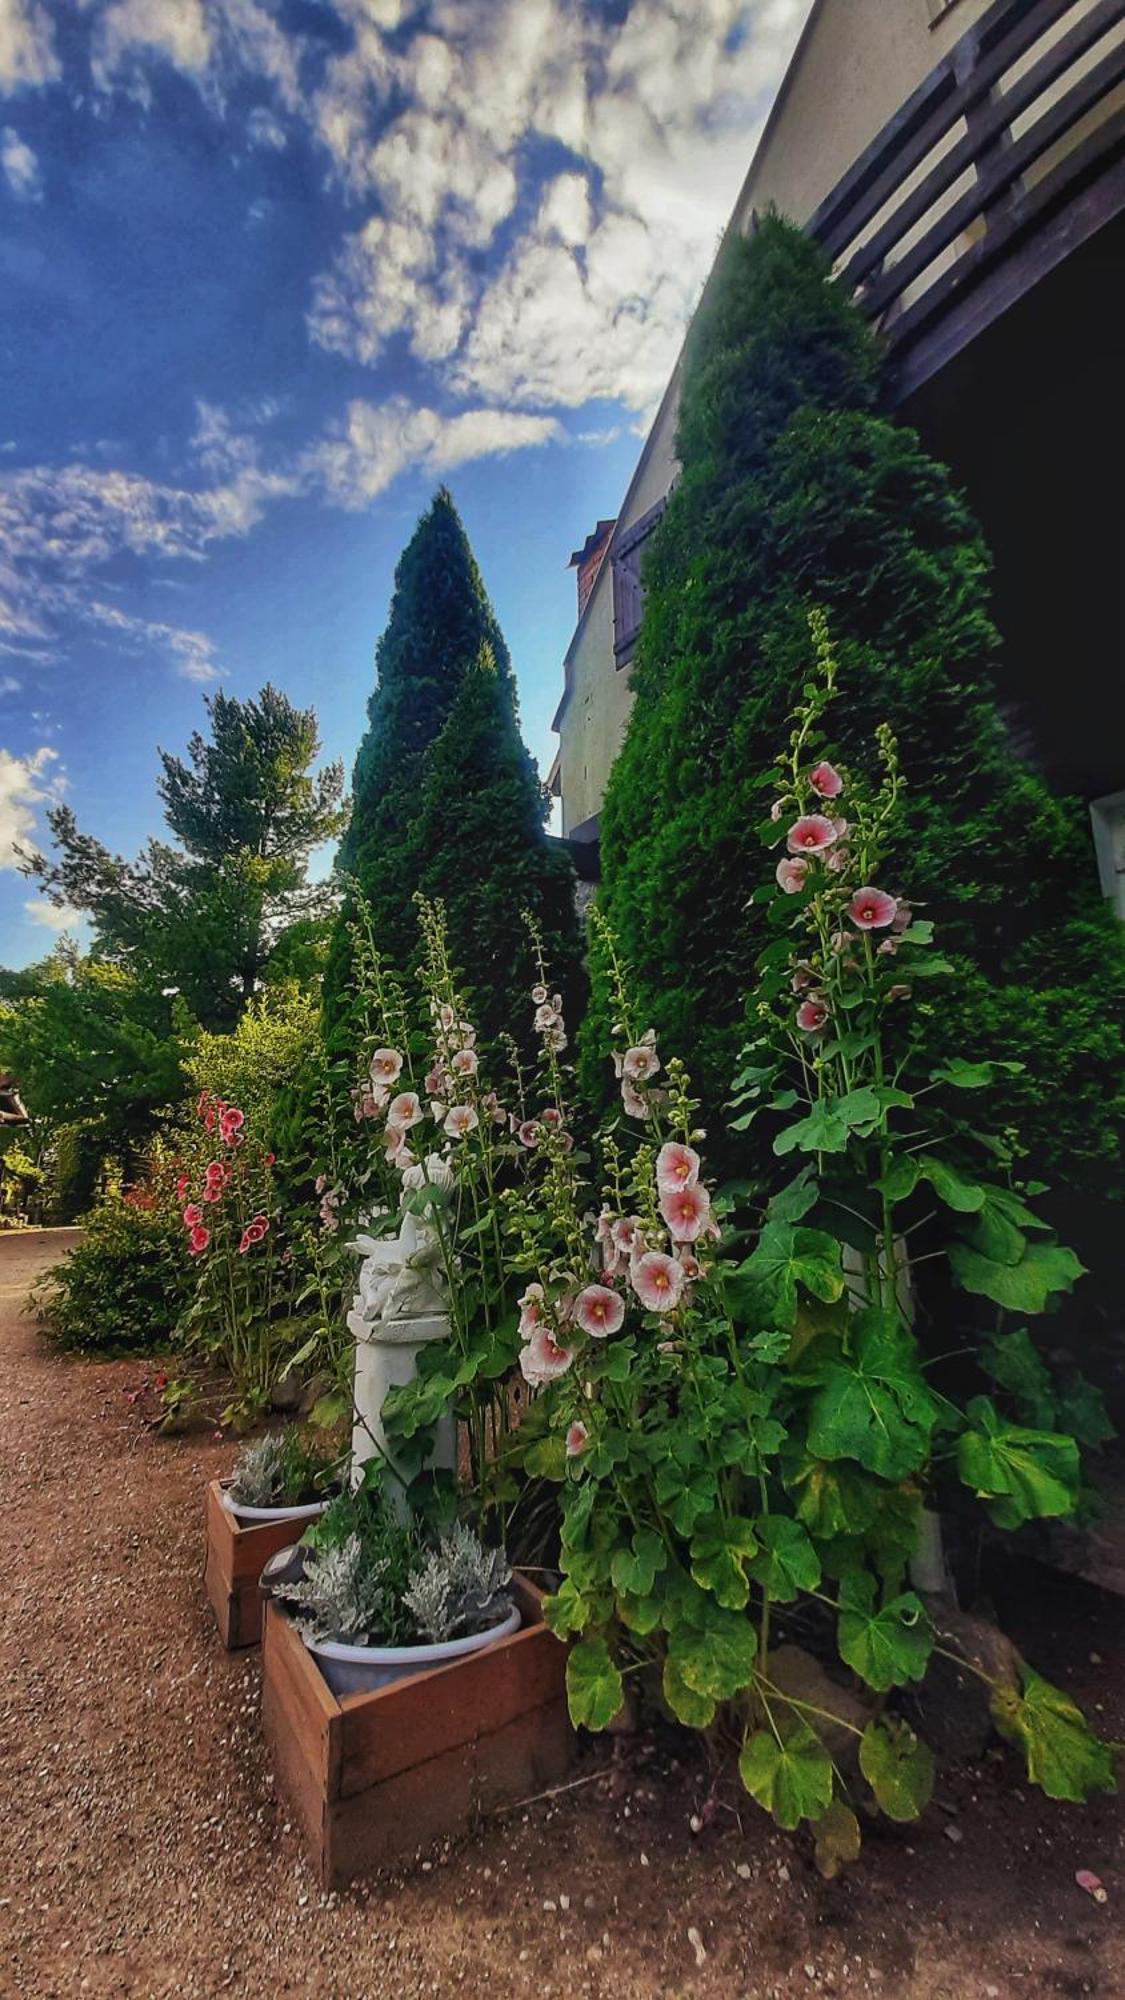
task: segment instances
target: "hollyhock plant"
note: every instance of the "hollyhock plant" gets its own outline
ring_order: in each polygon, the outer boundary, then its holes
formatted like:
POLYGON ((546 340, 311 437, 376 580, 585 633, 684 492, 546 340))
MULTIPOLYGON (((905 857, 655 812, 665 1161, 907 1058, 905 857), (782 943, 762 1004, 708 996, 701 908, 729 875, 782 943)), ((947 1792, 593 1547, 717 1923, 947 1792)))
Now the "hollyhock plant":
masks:
POLYGON ((665 1192, 660 1198, 660 1212, 675 1243, 696 1243, 702 1235, 716 1233, 711 1214, 711 1200, 705 1187, 692 1185, 665 1192))
POLYGON ((820 1033, 826 1027, 829 1017, 828 1008, 820 998, 811 997, 802 1002, 797 1011, 796 1018, 798 1027, 806 1034, 820 1033))
POLYGON ((662 1194, 697 1186, 702 1162, 699 1153, 690 1146, 676 1141, 667 1141, 657 1155, 655 1169, 657 1186, 662 1194))
POLYGON ((833 765, 825 759, 816 764, 809 774, 809 783, 818 796, 825 799, 833 799, 839 796, 844 789, 843 778, 833 765))
POLYGON ((854 893, 848 907, 849 915, 858 928, 867 931, 889 927, 893 924, 898 908, 897 899, 883 891, 870 886, 863 886, 854 893))
POLYGON ((685 1275, 682 1267, 672 1256, 660 1251, 650 1249, 629 1264, 629 1280, 636 1295, 646 1310, 663 1315, 675 1311, 684 1293, 685 1275))
POLYGON ((619 1331, 625 1316, 625 1304, 620 1294, 605 1286, 594 1284, 585 1287, 578 1295, 574 1305, 574 1321, 591 1337, 604 1338, 619 1331))
POLYGON ((821 814, 813 813, 799 817, 787 831, 787 844, 791 854, 813 856, 825 853, 839 838, 837 823, 821 814))

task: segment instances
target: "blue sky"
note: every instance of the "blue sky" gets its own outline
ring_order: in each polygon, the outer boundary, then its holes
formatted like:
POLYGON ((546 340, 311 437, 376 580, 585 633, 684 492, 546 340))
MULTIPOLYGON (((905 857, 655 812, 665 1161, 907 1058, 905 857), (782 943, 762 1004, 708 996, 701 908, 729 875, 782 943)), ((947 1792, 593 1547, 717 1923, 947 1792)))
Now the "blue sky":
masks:
POLYGON ((525 734, 545 771, 575 598, 566 556, 617 505, 807 6, 807 0, 232 0, 0 0, 0 903, 0 963, 22 964, 52 947, 58 919, 15 870, 12 841, 40 839, 51 798, 66 797, 84 828, 126 854, 159 829, 156 745, 181 750, 211 687, 251 695, 268 677, 318 713, 326 753, 352 765, 398 554, 437 483, 452 486, 516 662, 525 734))

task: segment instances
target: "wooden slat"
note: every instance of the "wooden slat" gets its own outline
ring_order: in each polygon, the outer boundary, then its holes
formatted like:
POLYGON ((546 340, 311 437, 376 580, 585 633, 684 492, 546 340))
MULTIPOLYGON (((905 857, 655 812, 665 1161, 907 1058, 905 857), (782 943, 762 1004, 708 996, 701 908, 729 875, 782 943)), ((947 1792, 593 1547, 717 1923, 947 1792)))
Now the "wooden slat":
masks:
POLYGON ((326 1796, 334 1796, 338 1781, 340 1707, 291 1621, 268 1599, 265 1606, 263 1669, 263 1695, 267 1683, 285 1715, 287 1730, 297 1744, 308 1766, 317 1776, 326 1796))
POLYGON ((903 199, 872 238, 858 249, 840 274, 840 282, 852 290, 880 265, 894 245, 918 223, 934 203, 984 151, 1072 65, 1125 17, 1125 0, 1098 0, 1098 4, 1076 22, 1011 88, 981 108, 971 130, 946 153, 914 191, 903 199))
MULTIPOLYGON (((941 215, 917 243, 876 280, 858 301, 865 313, 874 319, 918 277, 948 245, 1017 182, 1028 167, 1070 130, 1125 76, 1125 49, 1116 46, 1013 144, 992 158, 973 186, 941 215)), ((967 250, 962 262, 974 253, 967 250)))
POLYGON ((1036 0, 1036 4, 1015 9, 1011 0, 998 0, 998 4, 977 22, 905 102, 816 210, 806 226, 834 259, 853 240, 958 120, 985 96, 1026 49, 1030 47, 1074 4, 1074 0, 1036 0), (957 81, 958 71, 969 71, 963 83, 957 81))

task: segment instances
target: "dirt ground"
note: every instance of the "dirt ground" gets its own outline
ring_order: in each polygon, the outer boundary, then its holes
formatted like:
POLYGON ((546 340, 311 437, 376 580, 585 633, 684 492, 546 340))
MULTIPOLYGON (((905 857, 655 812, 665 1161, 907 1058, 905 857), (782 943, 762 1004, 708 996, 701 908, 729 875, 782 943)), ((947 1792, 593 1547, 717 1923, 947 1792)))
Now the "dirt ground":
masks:
MULTIPOLYGON (((6 1580, 0 1600, 0 1990, 5 2000, 79 1995, 411 2000, 428 1994, 507 2000, 791 2000, 812 1994, 904 2000, 1015 2000, 1125 1997, 1125 1887, 1119 1802, 1061 1807, 1026 1789, 1007 1750, 943 1772, 936 1801, 919 1826, 872 1832, 859 1868, 832 1884, 817 1876, 807 1844, 778 1834, 757 1812, 721 1808, 693 1833, 707 1784, 688 1747, 630 1739, 617 1771, 488 1824, 475 1841, 421 1858, 408 1873, 324 1898, 306 1871, 294 1827, 276 1799, 258 1728, 257 1655, 225 1656, 210 1624, 201 1587, 204 1482, 229 1467, 232 1446, 209 1439, 156 1440, 128 1398, 147 1372, 139 1362, 78 1362, 53 1355, 20 1309, 26 1286, 68 1239, 53 1232, 0 1240, 0 1486, 5 1502, 6 1580), (1098 1905, 1075 1882, 1076 1870, 1094 1870, 1109 1893, 1098 1905)), ((1119 1601, 1041 1576, 1031 1604, 1037 1662, 1119 1736, 1125 1734, 1125 1623, 1119 1601)), ((585 1780, 607 1754, 600 1744, 575 1769, 585 1780)))

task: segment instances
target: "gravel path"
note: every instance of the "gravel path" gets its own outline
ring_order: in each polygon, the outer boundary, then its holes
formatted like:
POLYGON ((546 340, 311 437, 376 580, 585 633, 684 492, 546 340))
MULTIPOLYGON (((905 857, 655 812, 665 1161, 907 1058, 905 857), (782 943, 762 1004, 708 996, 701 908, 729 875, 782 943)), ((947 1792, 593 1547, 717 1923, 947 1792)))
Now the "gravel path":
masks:
MULTIPOLYGON (((1047 1806, 1021 1790, 1011 1764, 987 1763, 949 1787, 948 1814, 871 1842, 864 1866, 844 1882, 822 1884, 803 1850, 750 1814, 743 1834, 730 1814, 694 1838, 688 1820, 701 1795, 701 1775, 634 1744, 621 1771, 487 1828, 481 1840, 425 1859, 411 1873, 335 1898, 320 1896, 273 1790, 257 1727, 257 1655, 225 1656, 208 1619, 201 1587, 204 1482, 229 1467, 231 1447, 206 1439, 156 1440, 126 1396, 146 1371, 138 1362, 75 1362, 50 1352, 19 1308, 27 1285, 70 1239, 47 1233, 0 1239, 0 1484, 6 1503, 7 1577, 0 1608, 0 1995, 29 2000, 81 1995, 208 2000, 228 1992, 252 2000, 415 2000, 429 1994, 508 2000, 791 2000, 814 1993, 902 2000, 1020 2000, 1089 1994, 1123 2000, 1125 1971, 1113 1928, 1125 1896, 1113 1801, 1083 1811, 1047 1806), (1103 1909, 1074 1886, 1075 1868, 1096 1868, 1111 1894, 1103 1909)), ((1082 1699, 1120 1697, 1121 1619, 1087 1592, 1078 1658, 1097 1661, 1068 1683, 1082 1699)))

